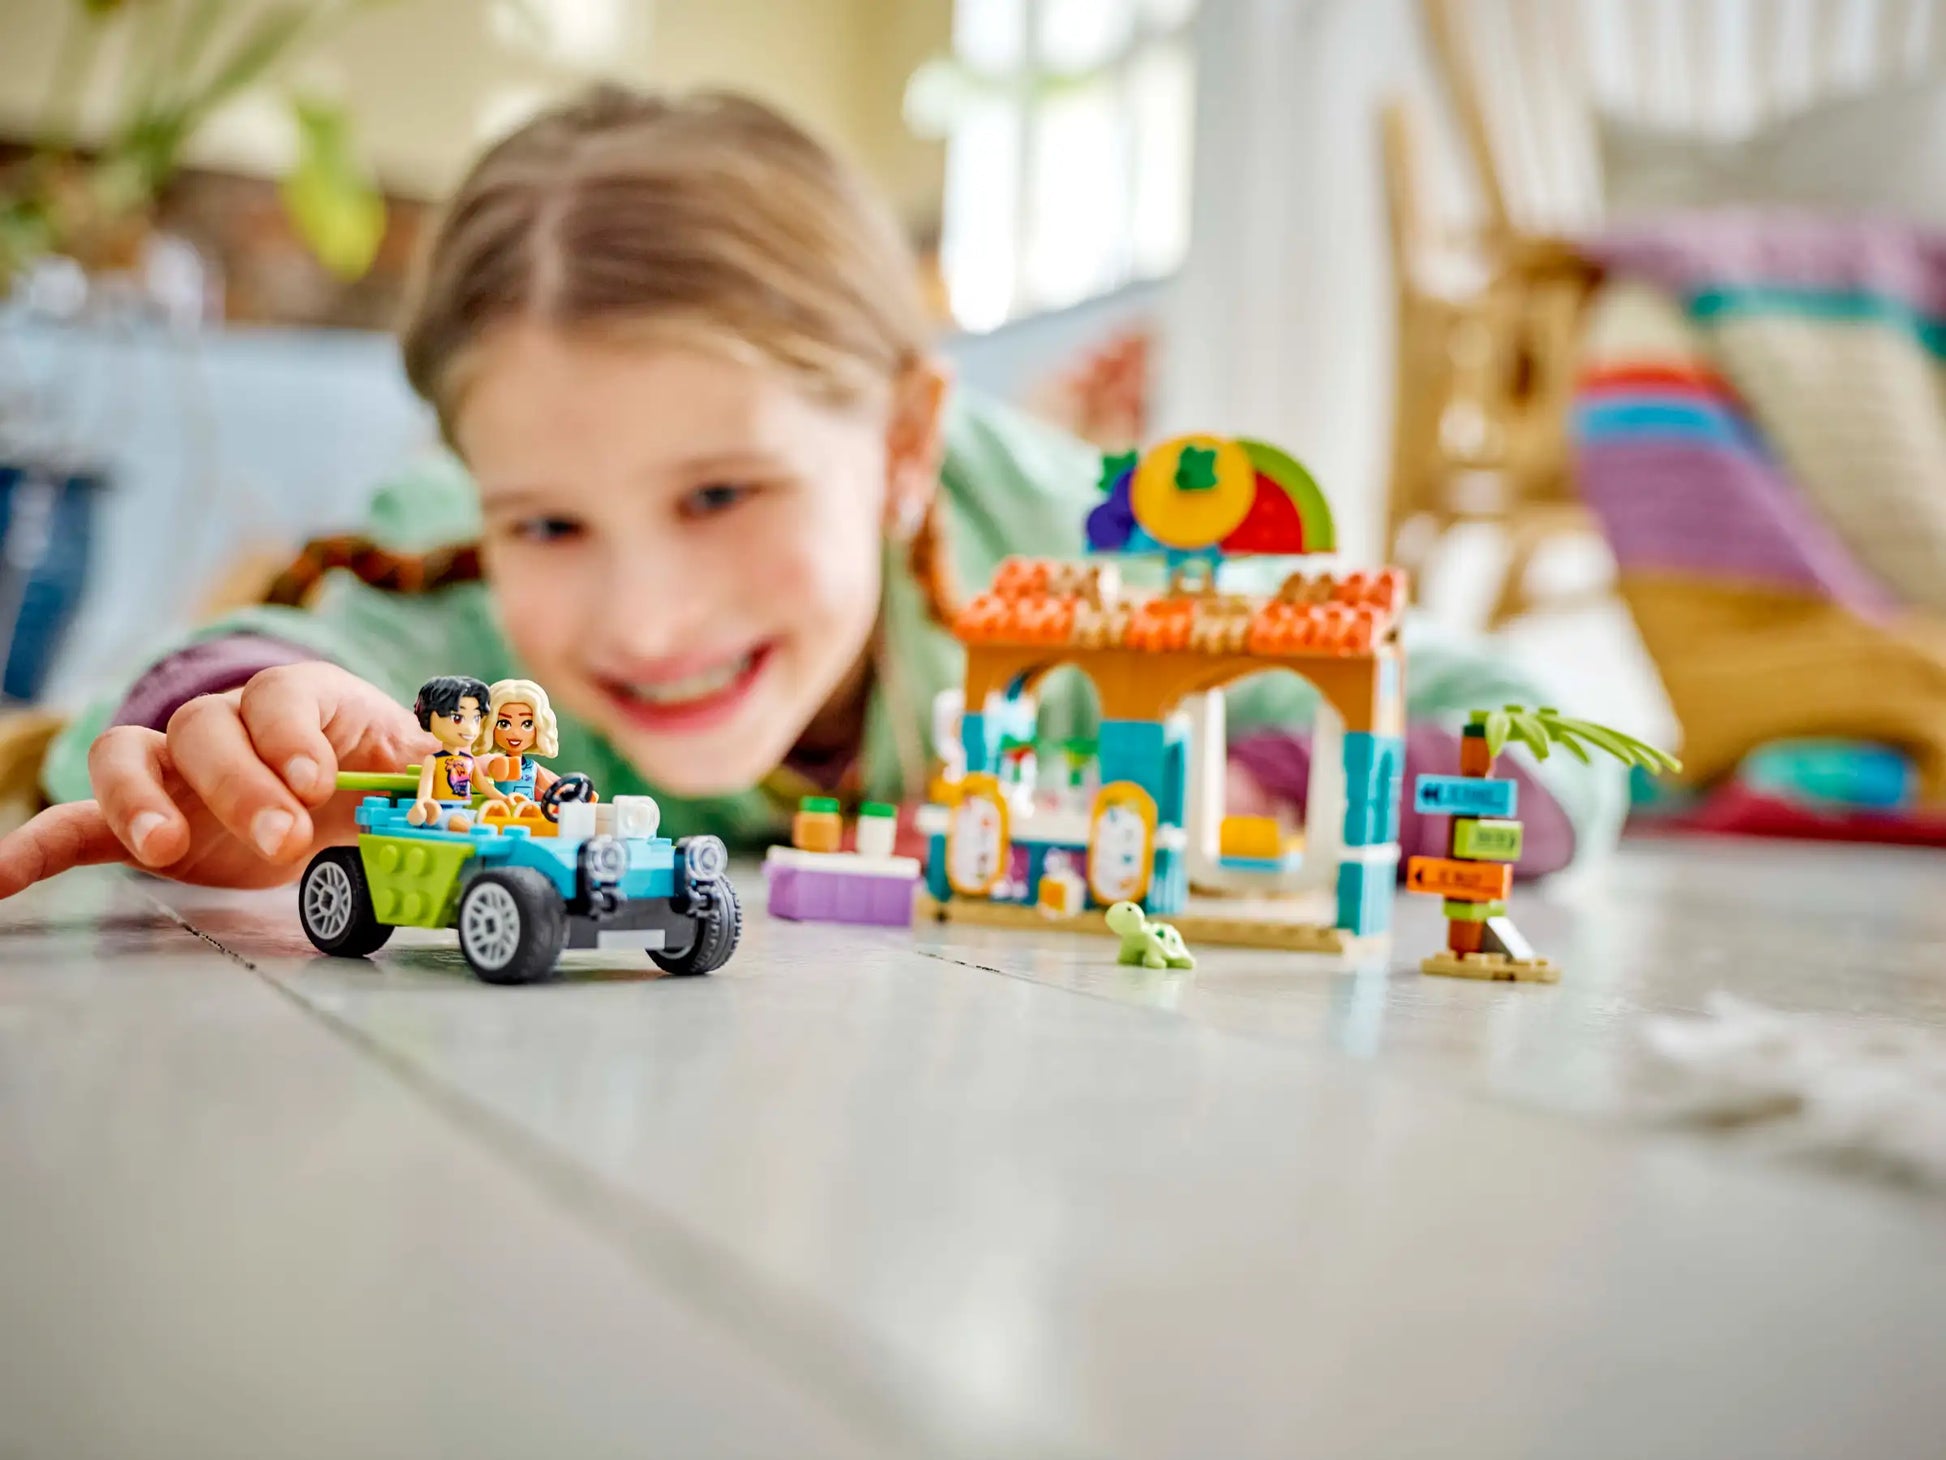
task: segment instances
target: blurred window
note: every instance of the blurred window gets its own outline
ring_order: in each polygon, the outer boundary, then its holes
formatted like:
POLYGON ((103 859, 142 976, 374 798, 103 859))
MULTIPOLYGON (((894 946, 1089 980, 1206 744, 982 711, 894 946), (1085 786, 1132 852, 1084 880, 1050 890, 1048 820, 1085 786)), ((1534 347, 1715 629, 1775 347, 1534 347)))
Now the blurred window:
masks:
POLYGON ((986 330, 1022 315, 1059 308, 1177 268, 1188 244, 1194 60, 1188 31, 1198 0, 955 0, 954 55, 964 80, 951 106, 941 259, 954 315, 966 330, 986 330))

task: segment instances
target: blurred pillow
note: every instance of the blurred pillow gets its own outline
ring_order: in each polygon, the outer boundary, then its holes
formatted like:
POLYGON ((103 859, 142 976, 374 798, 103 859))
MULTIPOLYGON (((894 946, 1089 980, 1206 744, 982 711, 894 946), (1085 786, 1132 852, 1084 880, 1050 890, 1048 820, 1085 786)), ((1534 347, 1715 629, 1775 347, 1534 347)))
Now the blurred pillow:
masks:
POLYGON ((1946 229, 1946 78, 1935 76, 1825 101, 1770 124, 1741 139, 1727 141, 1656 129, 1613 117, 1600 117, 1597 126, 1607 208, 1611 220, 1622 221, 1652 213, 1717 206, 1778 206, 1832 213, 1884 215, 1946 229))

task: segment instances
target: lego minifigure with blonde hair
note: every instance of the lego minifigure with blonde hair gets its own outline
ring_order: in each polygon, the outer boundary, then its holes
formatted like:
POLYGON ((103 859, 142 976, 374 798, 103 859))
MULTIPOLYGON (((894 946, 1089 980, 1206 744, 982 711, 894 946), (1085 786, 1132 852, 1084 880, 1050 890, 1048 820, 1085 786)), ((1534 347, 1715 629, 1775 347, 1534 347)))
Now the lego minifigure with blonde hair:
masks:
POLYGON ((558 723, 545 690, 532 680, 506 679, 495 682, 489 689, 489 713, 483 718, 476 754, 482 757, 487 776, 509 799, 536 801, 558 777, 540 763, 540 758, 558 755, 558 723))

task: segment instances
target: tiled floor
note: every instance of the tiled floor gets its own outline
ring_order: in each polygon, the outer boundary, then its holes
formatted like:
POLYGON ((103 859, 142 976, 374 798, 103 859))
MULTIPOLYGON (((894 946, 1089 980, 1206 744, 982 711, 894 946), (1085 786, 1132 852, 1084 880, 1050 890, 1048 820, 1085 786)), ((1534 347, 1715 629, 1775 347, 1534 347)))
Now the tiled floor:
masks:
POLYGON ((569 984, 502 991, 473 983, 445 938, 402 938, 370 966, 312 958, 286 895, 218 896, 107 873, 77 874, 0 907, 0 1456, 923 1456, 1937 1456, 1946 1408, 1935 1370, 1946 1325, 1946 1209, 1892 1189, 1761 1164, 1725 1147, 1613 1120, 1641 1015, 1694 1008, 1717 987, 1788 1007, 1946 1023, 1946 860, 1931 854, 1710 845, 1636 849, 1570 903, 1520 905, 1523 927, 1570 968, 1558 988, 1443 982, 1407 971, 1435 937, 1437 904, 1409 898, 1393 963, 1342 972, 1327 958, 1207 949, 1193 976, 1117 968, 1109 942, 939 927, 920 934, 752 923, 737 962, 714 979, 653 981, 643 961, 577 955, 569 984))

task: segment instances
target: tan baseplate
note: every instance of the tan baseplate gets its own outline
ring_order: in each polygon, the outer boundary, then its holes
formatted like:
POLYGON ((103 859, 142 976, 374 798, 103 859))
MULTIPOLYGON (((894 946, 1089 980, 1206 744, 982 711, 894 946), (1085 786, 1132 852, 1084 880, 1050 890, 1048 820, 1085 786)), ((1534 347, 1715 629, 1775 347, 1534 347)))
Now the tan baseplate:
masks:
MULTIPOLYGON (((1162 918, 1175 927, 1192 950, 1198 945, 1251 947, 1303 952, 1342 953, 1352 946, 1352 939, 1336 926, 1260 917, 1229 917, 1189 911, 1162 918)), ((1034 907, 957 898, 942 904, 921 890, 915 900, 915 922, 948 922, 979 926, 1086 933, 1110 937, 1102 910, 1050 917, 1034 907)))
POLYGON ((1499 981, 1559 982, 1562 966, 1547 959, 1513 960, 1496 953, 1473 953, 1456 956, 1448 951, 1427 956, 1420 965, 1424 974, 1499 981))

